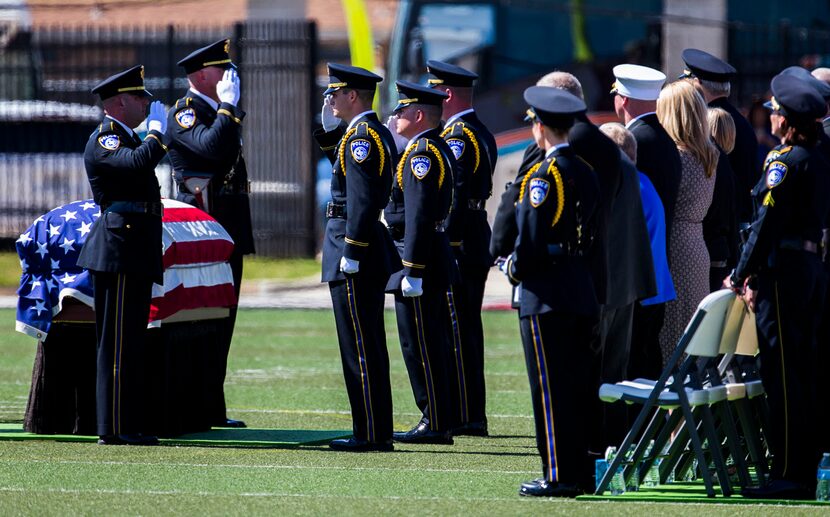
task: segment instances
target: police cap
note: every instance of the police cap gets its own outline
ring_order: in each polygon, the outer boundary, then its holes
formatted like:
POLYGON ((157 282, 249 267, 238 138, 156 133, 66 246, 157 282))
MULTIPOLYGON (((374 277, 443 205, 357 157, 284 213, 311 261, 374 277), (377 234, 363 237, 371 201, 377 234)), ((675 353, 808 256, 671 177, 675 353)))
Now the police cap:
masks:
POLYGON ((444 92, 422 85, 402 80, 398 80, 396 85, 399 96, 398 103, 393 110, 396 112, 410 105, 415 104, 441 106, 444 100, 449 96, 444 92))
POLYGON ((347 88, 361 90, 369 90, 374 91, 377 84, 382 81, 381 77, 363 68, 353 66, 334 63, 328 63, 329 83, 323 95, 328 95, 342 88, 347 88))
POLYGON ((527 113, 526 120, 539 121, 544 125, 554 128, 568 128, 573 124, 575 117, 585 112, 587 108, 583 101, 569 92, 558 88, 539 86, 531 86, 524 91, 524 99, 530 107, 527 113))
POLYGON ((229 55, 230 43, 230 39, 223 39, 196 50, 184 58, 178 61, 177 65, 183 67, 188 75, 204 68, 212 66, 223 68, 236 68, 229 55))
POLYGON ((797 66, 790 66, 782 71, 780 75, 790 75, 802 80, 813 87, 822 97, 826 101, 830 100, 830 84, 816 78, 807 69, 797 66))
POLYGON ((428 79, 428 84, 433 87, 440 85, 451 87, 472 87, 474 82, 478 77, 478 75, 461 67, 451 64, 435 60, 429 60, 427 63, 427 71, 435 77, 428 79))
POLYGON ((719 58, 704 51, 692 48, 684 49, 681 55, 686 67, 680 78, 689 78, 696 77, 702 80, 707 80, 715 82, 728 82, 736 74, 736 70, 733 66, 719 58))
POLYGON ((780 112, 784 117, 802 120, 814 120, 826 114, 826 105, 824 100, 812 85, 792 75, 786 75, 782 73, 775 76, 771 81, 772 99, 764 104, 768 108, 780 112))
POLYGON ((91 93, 96 94, 103 100, 123 93, 127 93, 140 96, 152 97, 152 94, 145 89, 144 82, 144 69, 143 65, 138 65, 131 68, 113 75, 100 82, 91 89, 91 93))

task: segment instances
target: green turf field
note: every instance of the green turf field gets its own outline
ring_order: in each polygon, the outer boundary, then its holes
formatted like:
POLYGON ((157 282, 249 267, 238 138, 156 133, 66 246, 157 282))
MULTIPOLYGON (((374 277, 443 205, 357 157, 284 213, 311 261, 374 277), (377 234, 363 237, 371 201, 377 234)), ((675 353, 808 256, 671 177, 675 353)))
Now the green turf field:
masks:
MULTIPOLYGON (((740 515, 819 514, 819 508, 735 505, 646 503, 614 501, 528 500, 517 496, 518 484, 539 475, 528 389, 514 312, 485 312, 487 344, 486 360, 491 438, 457 438, 454 446, 396 446, 398 452, 386 454, 353 454, 332 452, 322 445, 287 449, 184 447, 103 447, 92 444, 43 441, 0 441, 0 515, 244 515, 248 514, 429 515, 536 515, 559 514, 596 515, 740 515)), ((329 311, 241 310, 230 360, 226 391, 230 417, 244 419, 254 428, 336 430, 350 428, 348 404, 342 379, 332 317, 329 311)), ((35 348, 33 340, 13 331, 14 311, 2 310, 0 337, 0 422, 20 422, 25 409, 35 348)), ((418 420, 396 338, 393 313, 387 313, 396 429, 406 430, 418 420)))

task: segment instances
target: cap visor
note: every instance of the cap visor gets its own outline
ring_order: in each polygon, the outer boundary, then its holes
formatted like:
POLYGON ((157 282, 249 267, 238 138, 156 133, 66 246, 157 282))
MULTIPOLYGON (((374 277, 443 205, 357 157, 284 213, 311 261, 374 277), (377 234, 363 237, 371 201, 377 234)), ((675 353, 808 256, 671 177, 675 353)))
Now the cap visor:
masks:
POLYGON ((324 96, 330 95, 331 94, 340 89, 339 87, 337 88, 327 88, 324 92, 324 96))

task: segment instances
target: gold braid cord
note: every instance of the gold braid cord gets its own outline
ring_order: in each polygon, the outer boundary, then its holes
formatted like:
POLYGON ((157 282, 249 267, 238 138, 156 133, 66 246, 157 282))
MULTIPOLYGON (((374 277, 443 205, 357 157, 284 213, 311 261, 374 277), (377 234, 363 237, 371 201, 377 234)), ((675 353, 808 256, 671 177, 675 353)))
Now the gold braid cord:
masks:
POLYGON ((357 129, 356 127, 350 130, 342 137, 339 152, 339 160, 342 172, 344 176, 346 175, 345 158, 344 156, 347 143, 350 137, 356 133, 357 129))
POLYGON ((396 180, 401 190, 403 189, 403 169, 409 156, 413 150, 417 147, 417 142, 409 146, 399 160, 398 166, 396 172, 396 180))
POLYGON ((433 153, 439 165, 440 170, 438 183, 439 189, 442 187, 444 181, 445 175, 445 170, 443 157, 438 149, 434 144, 428 143, 427 149, 433 153))
MULTIPOLYGON (((417 148, 418 142, 416 142, 408 147, 400 159, 397 169, 396 179, 399 186, 403 191, 403 169, 411 152, 417 148)), ((438 186, 441 187, 445 178, 445 170, 444 161, 440 152, 434 144, 428 143, 427 146, 427 150, 433 153, 439 165, 439 179, 438 186)))
POLYGON ((461 122, 447 128, 441 133, 441 137, 444 138, 453 130, 455 126, 460 126, 463 132, 468 138, 471 143, 472 143, 475 155, 475 165, 473 171, 473 175, 478 170, 480 163, 480 148, 478 143, 472 131, 465 126, 463 122, 461 122))
POLYGON ((379 175, 382 175, 385 161, 384 147, 378 133, 371 128, 367 128, 369 134, 375 142, 378 148, 380 158, 379 167, 379 175))
POLYGON ((564 194, 564 185, 561 174, 555 164, 555 159, 553 159, 550 164, 547 170, 547 174, 554 176, 554 182, 556 187, 557 199, 558 204, 556 210, 551 226, 555 226, 560 219, 564 208, 564 203, 565 199, 564 194))
POLYGON ((531 167, 528 172, 524 176, 521 184, 518 202, 521 203, 523 202, 524 194, 526 189, 526 185, 530 178, 541 166, 543 162, 539 162, 531 167))

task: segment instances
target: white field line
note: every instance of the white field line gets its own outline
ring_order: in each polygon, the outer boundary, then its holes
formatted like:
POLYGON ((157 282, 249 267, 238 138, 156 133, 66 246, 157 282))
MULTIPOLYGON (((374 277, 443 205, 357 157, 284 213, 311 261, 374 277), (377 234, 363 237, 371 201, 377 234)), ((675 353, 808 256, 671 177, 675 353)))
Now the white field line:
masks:
POLYGON ((481 470, 459 469, 417 468, 385 467, 330 466, 308 465, 251 465, 229 464, 214 464, 179 462, 136 462, 114 461, 88 461, 66 460, 0 460, 0 464, 32 464, 63 465, 88 465, 92 466, 111 465, 117 466, 190 467, 224 469, 290 470, 296 469, 305 470, 374 471, 405 471, 443 473, 486 474, 503 474, 507 475, 520 474, 536 474, 536 471, 481 470))
MULTIPOLYGON (((318 410, 314 409, 302 410, 278 409, 251 409, 227 408, 227 412, 236 413, 267 414, 294 414, 333 415, 351 415, 351 412, 346 410, 318 410)), ((530 414, 521 415, 519 414, 488 414, 487 418, 513 418, 532 419, 534 415, 530 414)), ((418 417, 422 416, 422 413, 396 412, 397 415, 410 417, 414 416, 418 417)))

